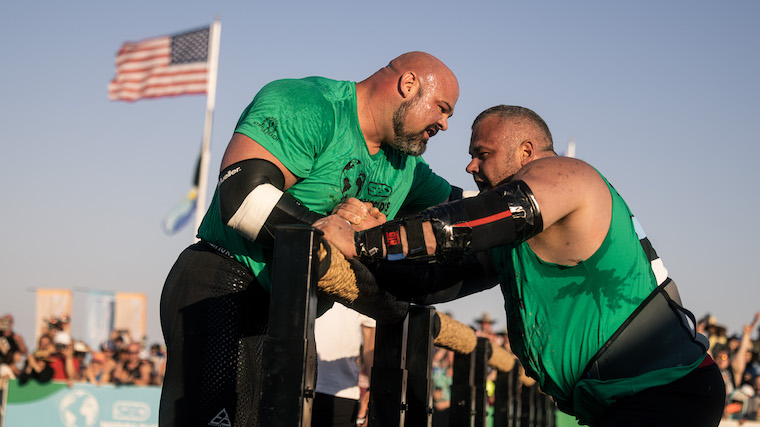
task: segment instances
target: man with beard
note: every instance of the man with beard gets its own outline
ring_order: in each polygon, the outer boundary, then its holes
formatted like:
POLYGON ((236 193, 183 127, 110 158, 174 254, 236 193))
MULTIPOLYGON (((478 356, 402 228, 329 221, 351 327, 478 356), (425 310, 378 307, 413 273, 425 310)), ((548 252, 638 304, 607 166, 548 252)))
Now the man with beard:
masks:
POLYGON ((315 224, 349 258, 357 255, 371 267, 379 284, 395 295, 423 304, 447 301, 500 284, 505 299, 510 345, 526 370, 557 403, 561 410, 575 415, 581 423, 596 426, 716 426, 720 421, 726 393, 719 369, 707 353, 708 340, 696 332, 694 316, 681 305, 677 289, 642 228, 618 193, 596 169, 579 159, 556 156, 548 127, 536 113, 524 107, 499 105, 484 111, 474 120, 469 150, 472 159, 467 167, 481 191, 480 195, 427 209, 414 219, 404 217, 357 234, 333 218, 323 218, 315 224), (402 245, 386 245, 388 230, 398 234, 399 226, 402 245))
POLYGON ((346 199, 368 201, 376 208, 366 209, 362 203, 355 203, 353 225, 359 229, 377 224, 377 219, 392 218, 401 210, 417 211, 447 200, 453 189, 445 180, 433 173, 421 157, 430 138, 441 130, 446 130, 459 94, 457 78, 440 60, 422 51, 400 55, 370 77, 358 83, 315 77, 274 81, 264 86, 244 111, 222 159, 219 184, 198 233, 200 241, 183 251, 168 276, 161 297, 161 320, 168 356, 160 409, 161 426, 204 424, 246 426, 257 425, 263 341, 267 330, 271 258, 277 224, 309 224, 330 213, 346 199))

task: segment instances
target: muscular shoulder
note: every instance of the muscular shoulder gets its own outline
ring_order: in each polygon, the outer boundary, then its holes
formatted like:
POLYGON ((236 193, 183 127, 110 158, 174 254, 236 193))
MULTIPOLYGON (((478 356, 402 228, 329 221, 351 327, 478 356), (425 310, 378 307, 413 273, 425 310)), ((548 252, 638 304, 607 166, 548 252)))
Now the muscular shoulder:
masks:
POLYGON ((535 195, 544 223, 544 231, 530 242, 533 249, 545 260, 569 265, 573 265, 594 253, 603 240, 609 226, 611 215, 611 196, 606 183, 600 174, 589 164, 581 160, 562 157, 551 157, 533 161, 522 168, 514 177, 526 182, 535 195))
POLYGON ((604 181, 594 167, 579 159, 559 156, 551 156, 531 161, 520 169, 515 176, 515 179, 535 179, 555 181, 561 182, 569 180, 574 181, 584 181, 590 183, 596 181, 603 184, 604 181))
POLYGON ((251 105, 255 107, 265 107, 269 109, 278 109, 291 114, 324 114, 331 111, 330 104, 324 84, 321 80, 305 79, 281 79, 267 84, 257 93, 251 105))

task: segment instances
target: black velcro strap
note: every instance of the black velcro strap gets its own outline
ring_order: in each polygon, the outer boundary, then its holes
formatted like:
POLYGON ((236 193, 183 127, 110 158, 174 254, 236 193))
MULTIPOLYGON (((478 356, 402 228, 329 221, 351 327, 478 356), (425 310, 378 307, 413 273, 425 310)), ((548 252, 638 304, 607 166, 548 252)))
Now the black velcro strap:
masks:
POLYGON ((415 217, 405 218, 404 223, 409 250, 408 251, 408 257, 412 258, 427 255, 427 250, 422 225, 423 221, 421 216, 413 216, 415 217))
POLYGON ((382 247, 383 239, 381 227, 375 227, 373 228, 356 233, 355 238, 356 254, 365 261, 382 259, 383 255, 382 247))
POLYGON ((403 248, 401 238, 400 225, 398 221, 393 221, 385 223, 382 227, 383 235, 386 243, 387 259, 390 261, 394 261, 404 259, 403 248))

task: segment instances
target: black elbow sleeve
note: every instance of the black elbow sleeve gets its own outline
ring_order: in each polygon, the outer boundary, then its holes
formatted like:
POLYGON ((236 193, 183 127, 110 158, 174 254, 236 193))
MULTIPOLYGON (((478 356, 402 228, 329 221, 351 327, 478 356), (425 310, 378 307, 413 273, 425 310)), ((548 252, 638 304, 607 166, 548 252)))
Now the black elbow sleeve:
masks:
POLYGON ((276 165, 264 159, 248 159, 231 165, 223 170, 220 175, 218 194, 220 213, 223 222, 247 238, 268 247, 273 246, 276 226, 283 224, 311 224, 323 216, 309 210, 296 199, 283 191, 285 180, 283 173, 276 165))

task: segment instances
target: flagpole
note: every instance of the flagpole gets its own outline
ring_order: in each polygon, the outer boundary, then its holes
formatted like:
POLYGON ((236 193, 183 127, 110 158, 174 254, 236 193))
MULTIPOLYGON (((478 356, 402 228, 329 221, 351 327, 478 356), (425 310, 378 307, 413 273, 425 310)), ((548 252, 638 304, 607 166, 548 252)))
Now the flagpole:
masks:
POLYGON ((221 23, 218 15, 214 21, 210 30, 208 58, 209 66, 207 86, 207 102, 204 131, 200 159, 198 182, 198 192, 196 202, 196 218, 193 238, 197 241, 196 234, 203 218, 205 214, 208 177, 208 172, 210 161, 210 145, 217 79, 219 54, 221 23))

